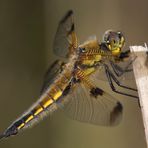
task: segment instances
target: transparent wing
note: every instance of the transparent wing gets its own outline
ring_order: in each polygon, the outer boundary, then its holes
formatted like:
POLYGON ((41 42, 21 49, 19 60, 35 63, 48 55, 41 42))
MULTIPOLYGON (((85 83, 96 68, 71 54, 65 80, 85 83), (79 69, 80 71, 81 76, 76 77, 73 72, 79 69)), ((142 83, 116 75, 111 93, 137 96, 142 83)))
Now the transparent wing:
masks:
MULTIPOLYGON (((129 61, 123 62, 116 64, 115 65, 117 70, 119 70, 121 72, 125 70, 126 69, 128 70, 121 75, 122 76, 118 76, 114 75, 121 81, 130 80, 134 81, 134 76, 133 69, 131 68, 133 68, 130 59, 129 61)), ((112 67, 111 69, 114 74, 116 73, 114 71, 112 67)))
POLYGON ((120 122, 122 113, 122 106, 120 103, 107 93, 104 93, 103 96, 101 96, 97 97, 97 99, 91 96, 90 96, 89 92, 85 87, 84 85, 80 84, 80 86, 75 86, 77 87, 75 91, 74 91, 70 101, 69 101, 65 107, 65 111, 68 115, 69 116, 75 120, 81 121, 99 125, 110 126, 116 125, 120 122))
MULTIPOLYGON (((76 83, 78 84, 73 84, 68 95, 67 95, 58 101, 58 106, 63 109, 66 114, 73 119, 78 120, 84 122, 100 125, 109 126, 117 125, 120 121, 122 116, 122 106, 119 101, 118 101, 109 94, 106 92, 102 93, 104 94, 95 98, 91 95, 90 94, 90 90, 82 83, 76 83)), ((62 71, 62 67, 63 63, 62 61, 56 60, 49 68, 45 76, 45 78, 41 92, 41 94, 46 90, 48 86, 52 83, 58 74, 62 71)), ((93 81, 96 86, 99 84, 97 77, 97 72, 92 75, 91 74, 90 80, 93 81)))
POLYGON ((71 118, 79 121, 93 124, 105 126, 113 126, 117 125, 120 121, 122 116, 122 107, 121 103, 106 92, 96 98, 91 95, 90 94, 90 90, 82 83, 76 83, 71 90, 71 92, 61 101, 62 107, 62 108, 67 115, 71 118))
POLYGON ((132 80, 132 81, 134 80, 133 69, 132 65, 133 65, 132 63, 136 60, 136 56, 129 51, 131 50, 125 50, 127 51, 123 51, 120 56, 121 60, 120 62, 114 63, 112 65, 112 62, 110 62, 110 66, 112 71, 115 73, 115 71, 119 72, 119 76, 120 75, 118 78, 122 81, 128 80, 132 80), (122 59, 123 57, 123 61, 122 59))
MULTIPOLYGON (((127 67, 128 65, 128 70, 121 75, 122 76, 117 76, 113 68, 111 63, 109 62, 111 61, 105 61, 105 65, 106 63, 109 67, 111 71, 115 76, 116 78, 122 82, 126 80, 129 80, 134 81, 134 76, 132 68, 131 60, 127 60, 129 61, 124 62, 126 61, 118 63, 113 63, 115 67, 115 68, 119 73, 120 75, 127 67)), ((107 76, 106 78, 105 70, 103 66, 100 66, 99 69, 99 71, 97 71, 98 75, 98 78, 99 80, 108 81, 107 76)))
POLYGON ((65 63, 60 60, 55 60, 49 67, 46 73, 45 74, 43 84, 41 90, 41 94, 43 94, 45 90, 49 87, 50 84, 52 84, 58 74, 61 73, 63 64, 65 63))
POLYGON ((57 32, 56 33, 54 42, 53 47, 53 52, 57 55, 61 57, 66 57, 69 52, 69 51, 71 47, 71 45, 73 45, 77 44, 76 36, 74 30, 73 13, 71 9, 70 11, 68 11, 66 15, 64 17, 60 22, 58 26, 57 32))

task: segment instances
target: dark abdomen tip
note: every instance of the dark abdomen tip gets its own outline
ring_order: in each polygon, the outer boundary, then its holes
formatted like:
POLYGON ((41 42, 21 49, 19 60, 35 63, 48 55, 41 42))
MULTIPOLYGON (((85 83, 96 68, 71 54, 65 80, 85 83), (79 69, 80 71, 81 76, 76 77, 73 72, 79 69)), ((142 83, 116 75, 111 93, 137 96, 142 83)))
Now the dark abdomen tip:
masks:
POLYGON ((119 102, 117 102, 117 103, 113 110, 110 114, 110 121, 111 125, 116 125, 120 122, 122 115, 123 107, 121 103, 119 102))

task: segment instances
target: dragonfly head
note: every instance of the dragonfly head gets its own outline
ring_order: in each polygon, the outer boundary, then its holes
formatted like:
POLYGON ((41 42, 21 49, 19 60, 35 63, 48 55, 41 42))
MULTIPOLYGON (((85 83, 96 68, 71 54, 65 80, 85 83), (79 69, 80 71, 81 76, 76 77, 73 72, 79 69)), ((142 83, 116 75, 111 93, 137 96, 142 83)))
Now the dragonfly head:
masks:
POLYGON ((122 33, 121 32, 117 32, 109 30, 107 31, 106 31, 104 35, 103 40, 107 45, 108 49, 112 52, 113 56, 114 54, 115 56, 120 54, 121 52, 122 47, 124 46, 125 40, 125 39, 122 33))

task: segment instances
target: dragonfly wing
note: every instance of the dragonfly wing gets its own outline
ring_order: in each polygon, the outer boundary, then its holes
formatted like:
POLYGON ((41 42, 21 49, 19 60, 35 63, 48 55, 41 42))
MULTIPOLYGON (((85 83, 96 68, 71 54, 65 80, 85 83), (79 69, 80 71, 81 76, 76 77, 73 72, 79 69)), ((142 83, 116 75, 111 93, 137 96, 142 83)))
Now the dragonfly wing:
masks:
MULTIPOLYGON (((110 62, 108 61, 107 61, 104 63, 108 65, 110 70, 114 75, 121 83, 127 80, 135 81, 134 80, 134 76, 132 68, 132 64, 130 64, 131 61, 122 62, 118 63, 114 63, 115 66, 116 64, 117 69, 121 71, 119 73, 123 71, 128 65, 128 71, 124 72, 121 76, 117 76, 114 71, 112 67, 110 62)), ((105 69, 104 66, 102 66, 98 67, 99 70, 97 72, 98 79, 104 81, 108 81, 107 77, 105 73, 105 69)))
POLYGON ((106 126, 112 126, 116 125, 120 122, 122 114, 122 106, 119 101, 118 101, 112 97, 112 96, 105 92, 103 95, 96 98, 92 97, 89 92, 85 87, 83 84, 79 84, 79 86, 76 86, 75 90, 73 91, 72 95, 68 96, 70 97, 70 99, 63 108, 67 115, 73 119, 76 120, 89 123, 106 126))
MULTIPOLYGON (((130 80, 134 81, 133 68, 132 66, 134 61, 136 60, 136 56, 129 51, 131 50, 125 50, 127 51, 123 51, 120 56, 121 60, 120 62, 114 63, 115 67, 114 65, 115 68, 116 66, 117 72, 118 70, 121 75, 120 78, 119 76, 120 81, 130 80), (123 73, 122 75, 122 71, 125 71, 127 72, 123 72, 123 73), (122 58, 122 57, 124 57, 123 61, 122 58)), ((110 64, 112 65, 111 62, 110 64)))
MULTIPOLYGON (((72 84, 70 91, 62 100, 62 98, 57 102, 59 107, 63 109, 66 114, 73 119, 84 122, 100 125, 108 126, 112 126, 118 124, 121 119, 122 115, 122 106, 119 101, 114 98, 109 94, 106 92, 96 98, 91 95, 90 96, 90 91, 84 84, 80 82, 81 83, 72 84)), ((43 85, 41 92, 41 94, 52 84, 58 74, 61 73, 62 69, 63 62, 58 60, 56 60, 49 68, 45 76, 44 84, 43 85)), ((100 83, 97 78, 98 74, 97 72, 90 76, 90 80, 97 86, 100 83)))
POLYGON ((69 11, 68 11, 66 15, 64 17, 59 23, 57 31, 55 37, 53 47, 53 52, 57 55, 61 57, 66 57, 69 52, 70 49, 68 49, 72 47, 70 46, 73 45, 77 44, 76 36, 74 30, 73 13, 73 11, 71 10, 69 11))
POLYGON ((97 98, 93 97, 90 93, 90 90, 82 83, 76 83, 71 90, 71 92, 62 100, 66 102, 66 103, 60 102, 63 104, 62 108, 67 115, 71 118, 79 121, 93 124, 105 126, 113 126, 117 125, 120 121, 122 116, 122 107, 121 103, 109 94, 106 92, 102 93, 104 94, 102 95, 97 96, 97 98))
MULTIPOLYGON (((95 73, 95 77, 96 75, 97 80, 108 81, 107 77, 105 73, 105 67, 103 65, 96 68, 98 69, 95 73)), ((92 76, 93 76, 93 75, 92 74, 92 76)))
MULTIPOLYGON (((114 63, 114 64, 116 68, 118 72, 119 70, 119 74, 121 74, 121 76, 116 76, 115 72, 114 72, 113 68, 110 68, 112 72, 118 79, 119 80, 122 82, 127 81, 125 80, 130 81, 128 80, 134 81, 134 75, 133 71, 132 67, 133 69, 132 64, 132 60, 127 60, 129 61, 125 61, 118 63, 114 63), (124 72, 122 71, 127 70, 124 72)), ((110 65, 111 67, 111 64, 110 65)))
POLYGON ((55 60, 49 67, 47 70, 47 72, 45 74, 43 84, 41 90, 41 94, 43 94, 45 90, 49 87, 50 84, 52 84, 58 74, 61 73, 63 64, 64 64, 64 62, 60 60, 55 60))

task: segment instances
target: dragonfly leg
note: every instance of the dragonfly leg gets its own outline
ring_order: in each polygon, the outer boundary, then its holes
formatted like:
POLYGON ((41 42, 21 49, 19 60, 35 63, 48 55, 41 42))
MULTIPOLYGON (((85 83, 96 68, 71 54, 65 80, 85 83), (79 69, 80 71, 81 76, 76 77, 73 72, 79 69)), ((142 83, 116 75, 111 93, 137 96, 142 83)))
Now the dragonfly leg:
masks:
MULTIPOLYGON (((134 70, 129 68, 135 60, 136 58, 136 56, 123 68, 116 64, 112 61, 110 61, 110 64, 113 70, 117 77, 118 76, 119 77, 123 75, 124 73, 133 71, 134 70)), ((116 60, 119 62, 124 62, 128 57, 129 59, 130 50, 128 50, 126 51, 121 53, 120 57, 116 60)))
POLYGON ((111 61, 110 60, 110 64, 113 70, 117 77, 118 76, 119 77, 123 75, 124 73, 134 71, 131 69, 129 69, 129 67, 131 64, 132 63, 128 63, 128 65, 124 68, 123 68, 111 61))
POLYGON ((105 66, 105 72, 110 86, 112 90, 113 91, 119 94, 126 95, 124 96, 129 96, 134 98, 138 98, 139 97, 129 94, 116 90, 116 89, 113 83, 114 82, 119 86, 123 88, 135 91, 138 91, 136 89, 125 86, 121 84, 110 70, 108 66, 107 65, 103 65, 105 66))

